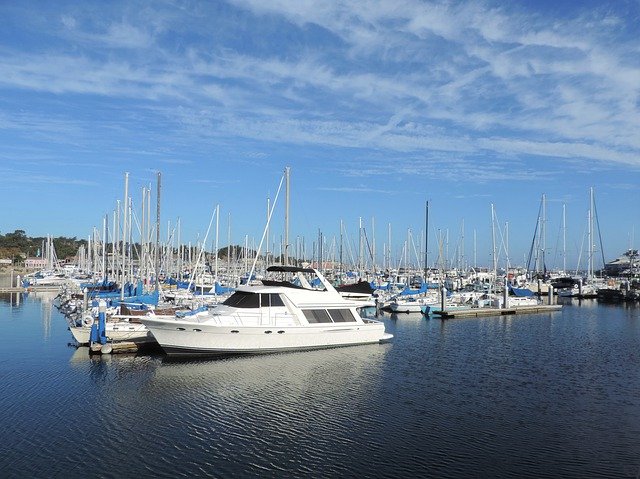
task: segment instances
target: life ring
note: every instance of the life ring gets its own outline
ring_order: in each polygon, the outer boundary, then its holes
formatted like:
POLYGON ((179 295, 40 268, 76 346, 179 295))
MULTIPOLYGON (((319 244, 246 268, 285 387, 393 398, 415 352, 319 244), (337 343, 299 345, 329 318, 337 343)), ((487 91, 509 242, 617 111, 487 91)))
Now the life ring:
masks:
POLYGON ((92 325, 94 321, 91 315, 84 315, 82 321, 84 326, 90 326, 92 325))

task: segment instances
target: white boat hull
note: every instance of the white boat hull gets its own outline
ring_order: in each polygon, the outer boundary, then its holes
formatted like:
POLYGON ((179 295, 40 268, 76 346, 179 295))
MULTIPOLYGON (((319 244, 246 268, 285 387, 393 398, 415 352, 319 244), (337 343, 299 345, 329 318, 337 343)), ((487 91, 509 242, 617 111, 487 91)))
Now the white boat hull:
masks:
POLYGON ((146 318, 141 319, 167 354, 171 356, 184 356, 197 355, 204 356, 234 354, 251 354, 314 349, 375 343, 390 339, 392 335, 385 333, 383 324, 376 321, 361 323, 332 325, 322 324, 311 326, 222 326, 170 319, 161 319, 146 318))
POLYGON ((393 313, 421 313, 422 309, 425 305, 420 304, 416 303, 412 304, 406 304, 390 303, 389 307, 393 313))
MULTIPOLYGON (((144 325, 139 323, 119 322, 111 323, 107 322, 105 326, 105 332, 108 340, 117 342, 126 341, 138 343, 155 342, 155 339, 149 330, 144 325)), ((90 343, 91 326, 73 326, 69 328, 75 340, 81 345, 85 345, 90 343)))

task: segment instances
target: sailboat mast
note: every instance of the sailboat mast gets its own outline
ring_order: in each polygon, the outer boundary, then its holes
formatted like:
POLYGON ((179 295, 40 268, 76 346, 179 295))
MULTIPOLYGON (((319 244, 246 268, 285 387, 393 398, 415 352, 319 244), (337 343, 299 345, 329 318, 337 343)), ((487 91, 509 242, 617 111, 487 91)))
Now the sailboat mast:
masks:
POLYGON ((494 206, 492 202, 491 204, 492 229, 492 255, 494 279, 494 283, 497 282, 497 265, 496 248, 495 225, 495 217, 494 206))
POLYGON ((288 252, 289 250, 289 215, 290 193, 290 167, 285 167, 286 191, 285 218, 285 235, 284 242, 285 240, 284 249, 284 264, 287 265, 289 264, 288 252))
POLYGON ((216 207, 216 225, 215 248, 215 261, 214 284, 214 293, 215 291, 215 282, 218 282, 218 262, 219 240, 219 203, 216 207))
POLYGON ((427 199, 426 203, 425 214, 425 240, 424 263, 424 278, 425 282, 427 281, 428 269, 428 250, 429 228, 429 202, 427 199))
POLYGON ((563 204, 563 273, 566 273, 566 204, 563 204))
POLYGON ((545 251, 546 249, 546 194, 542 194, 542 209, 541 232, 541 250, 542 268, 543 274, 546 273, 545 251))
POLYGON ((154 256, 155 284, 155 290, 159 292, 159 255, 160 233, 160 218, 161 184, 161 173, 157 171, 157 188, 156 221, 156 236, 154 256))
POLYGON ((587 268, 587 278, 590 279, 593 275, 593 186, 589 190, 589 212, 588 216, 589 228, 588 236, 589 242, 589 262, 587 268))
POLYGON ((125 176, 124 201, 122 205, 123 207, 123 223, 122 246, 122 284, 120 298, 122 301, 124 298, 124 286, 126 279, 126 273, 127 269, 126 260, 127 227, 128 207, 128 191, 129 173, 126 171, 125 176))
POLYGON ((102 246, 102 277, 106 284, 107 273, 106 272, 106 249, 107 233, 107 229, 108 215, 105 215, 103 222, 102 246))

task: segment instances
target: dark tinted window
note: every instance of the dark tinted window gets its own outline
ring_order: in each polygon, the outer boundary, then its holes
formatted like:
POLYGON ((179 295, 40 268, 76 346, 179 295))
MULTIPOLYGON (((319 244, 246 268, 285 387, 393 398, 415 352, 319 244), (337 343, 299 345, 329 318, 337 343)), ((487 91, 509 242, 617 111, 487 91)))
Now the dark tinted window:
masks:
POLYGON ((309 323, 331 323, 332 321, 329 315, 326 310, 322 309, 323 310, 304 310, 303 312, 305 316, 309 323))
POLYGON ((282 299, 279 294, 270 294, 269 297, 270 295, 271 306, 284 306, 284 303, 282 299))
POLYGON ((258 294, 236 291, 226 300, 222 304, 229 306, 240 308, 259 308, 259 296, 258 294))
POLYGON ((334 322, 351 322, 356 321, 352 313, 349 309, 331 309, 327 310, 334 322))
POLYGON ((279 294, 269 293, 271 294, 264 293, 260 294, 261 298, 261 307, 268 307, 285 306, 279 294))

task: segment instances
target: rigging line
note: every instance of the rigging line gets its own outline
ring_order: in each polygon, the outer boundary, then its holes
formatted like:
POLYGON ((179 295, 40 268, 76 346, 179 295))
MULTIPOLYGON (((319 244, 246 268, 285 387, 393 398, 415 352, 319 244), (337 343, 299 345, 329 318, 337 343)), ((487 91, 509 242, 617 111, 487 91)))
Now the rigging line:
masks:
POLYGON ((258 258, 259 257, 264 240, 269 227, 273 212, 275 208, 284 180, 286 176, 286 169, 285 173, 282 177, 272 206, 267 219, 267 223, 263 232, 252 266, 247 279, 247 285, 249 284, 253 275, 258 258))
POLYGON ((599 222, 599 218, 597 212, 597 207, 594 199, 594 204, 593 204, 596 223, 598 229, 598 233, 600 245, 602 259, 603 269, 605 264, 604 250, 602 240, 601 232, 599 222))

